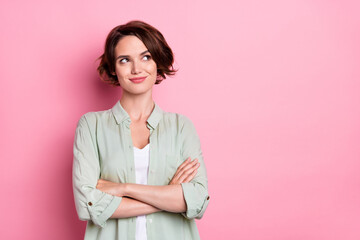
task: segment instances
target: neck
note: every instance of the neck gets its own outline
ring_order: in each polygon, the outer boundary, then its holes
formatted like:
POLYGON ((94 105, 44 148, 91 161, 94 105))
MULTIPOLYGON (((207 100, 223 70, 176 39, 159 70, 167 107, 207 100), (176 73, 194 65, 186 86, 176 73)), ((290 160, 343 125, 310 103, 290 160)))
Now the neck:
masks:
POLYGON ((129 115, 132 122, 136 122, 141 121, 146 122, 146 121, 150 115, 153 110, 154 106, 154 103, 151 92, 147 94, 136 95, 130 94, 124 91, 122 96, 120 100, 120 104, 129 115))

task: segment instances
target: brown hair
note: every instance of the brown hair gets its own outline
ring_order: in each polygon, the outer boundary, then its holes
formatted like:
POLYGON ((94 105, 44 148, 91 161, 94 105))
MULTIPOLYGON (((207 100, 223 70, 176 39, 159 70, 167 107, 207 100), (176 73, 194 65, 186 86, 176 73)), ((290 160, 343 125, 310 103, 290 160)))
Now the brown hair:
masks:
POLYGON ((150 53, 157 66, 157 78, 155 84, 159 84, 162 80, 166 79, 166 75, 174 75, 177 70, 173 69, 174 58, 173 53, 163 36, 157 29, 142 21, 134 20, 122 25, 117 26, 111 30, 106 39, 104 53, 99 58, 101 61, 97 69, 101 78, 103 81, 115 86, 120 86, 117 76, 112 74, 115 70, 115 49, 117 44, 124 36, 128 36, 130 35, 138 37, 145 45, 150 53))

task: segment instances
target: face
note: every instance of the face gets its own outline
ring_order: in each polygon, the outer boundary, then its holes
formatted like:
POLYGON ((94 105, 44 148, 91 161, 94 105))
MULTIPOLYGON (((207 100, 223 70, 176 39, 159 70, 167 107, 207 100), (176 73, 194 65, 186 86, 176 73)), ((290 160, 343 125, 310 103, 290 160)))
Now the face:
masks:
POLYGON ((138 94, 151 93, 153 85, 155 84, 157 75, 157 66, 150 53, 144 44, 140 39, 135 36, 124 36, 118 43, 115 49, 115 55, 116 59, 115 66, 115 73, 122 89, 128 93, 138 95, 138 94))

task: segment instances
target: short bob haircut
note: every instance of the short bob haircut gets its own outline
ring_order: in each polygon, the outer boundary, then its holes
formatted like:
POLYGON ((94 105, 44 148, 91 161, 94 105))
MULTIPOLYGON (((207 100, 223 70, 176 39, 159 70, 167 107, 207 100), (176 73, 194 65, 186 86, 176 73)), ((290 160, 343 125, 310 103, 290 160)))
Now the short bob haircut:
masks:
POLYGON ((177 70, 173 69, 174 58, 173 53, 162 34, 157 29, 142 21, 134 20, 122 25, 120 25, 112 29, 108 35, 106 40, 104 52, 99 58, 101 61, 97 69, 99 73, 100 77, 103 81, 115 86, 120 86, 117 76, 112 74, 115 70, 115 49, 119 40, 126 36, 137 36, 144 44, 146 46, 157 66, 157 78, 155 84, 159 84, 162 80, 166 79, 166 75, 174 75, 177 70))

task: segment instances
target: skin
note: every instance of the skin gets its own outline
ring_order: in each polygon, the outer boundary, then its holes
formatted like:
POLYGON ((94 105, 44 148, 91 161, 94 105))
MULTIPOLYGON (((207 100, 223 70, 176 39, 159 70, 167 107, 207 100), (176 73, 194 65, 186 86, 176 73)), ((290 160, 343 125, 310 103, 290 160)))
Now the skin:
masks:
MULTIPOLYGON (((123 92, 120 102, 122 106, 129 115, 131 119, 131 124, 130 126, 133 145, 140 149, 146 146, 149 142, 150 131, 147 127, 146 122, 152 111, 155 105, 152 95, 152 90, 156 80, 157 74, 157 69, 156 64, 148 50, 141 40, 134 36, 124 36, 118 43, 115 49, 116 60, 115 67, 115 71, 113 74, 117 76, 123 92), (142 83, 134 83, 129 79, 135 77, 147 77, 142 83)), ((99 180, 96 188, 102 191, 115 196, 123 197, 122 201, 117 209, 110 218, 124 218, 131 217, 153 213, 160 211, 165 211, 177 213, 186 212, 187 208, 182 189, 180 184, 191 181, 196 174, 200 165, 196 159, 192 160, 189 158, 180 165, 169 184, 165 186, 156 186, 125 183, 116 183, 100 179, 99 180)))

